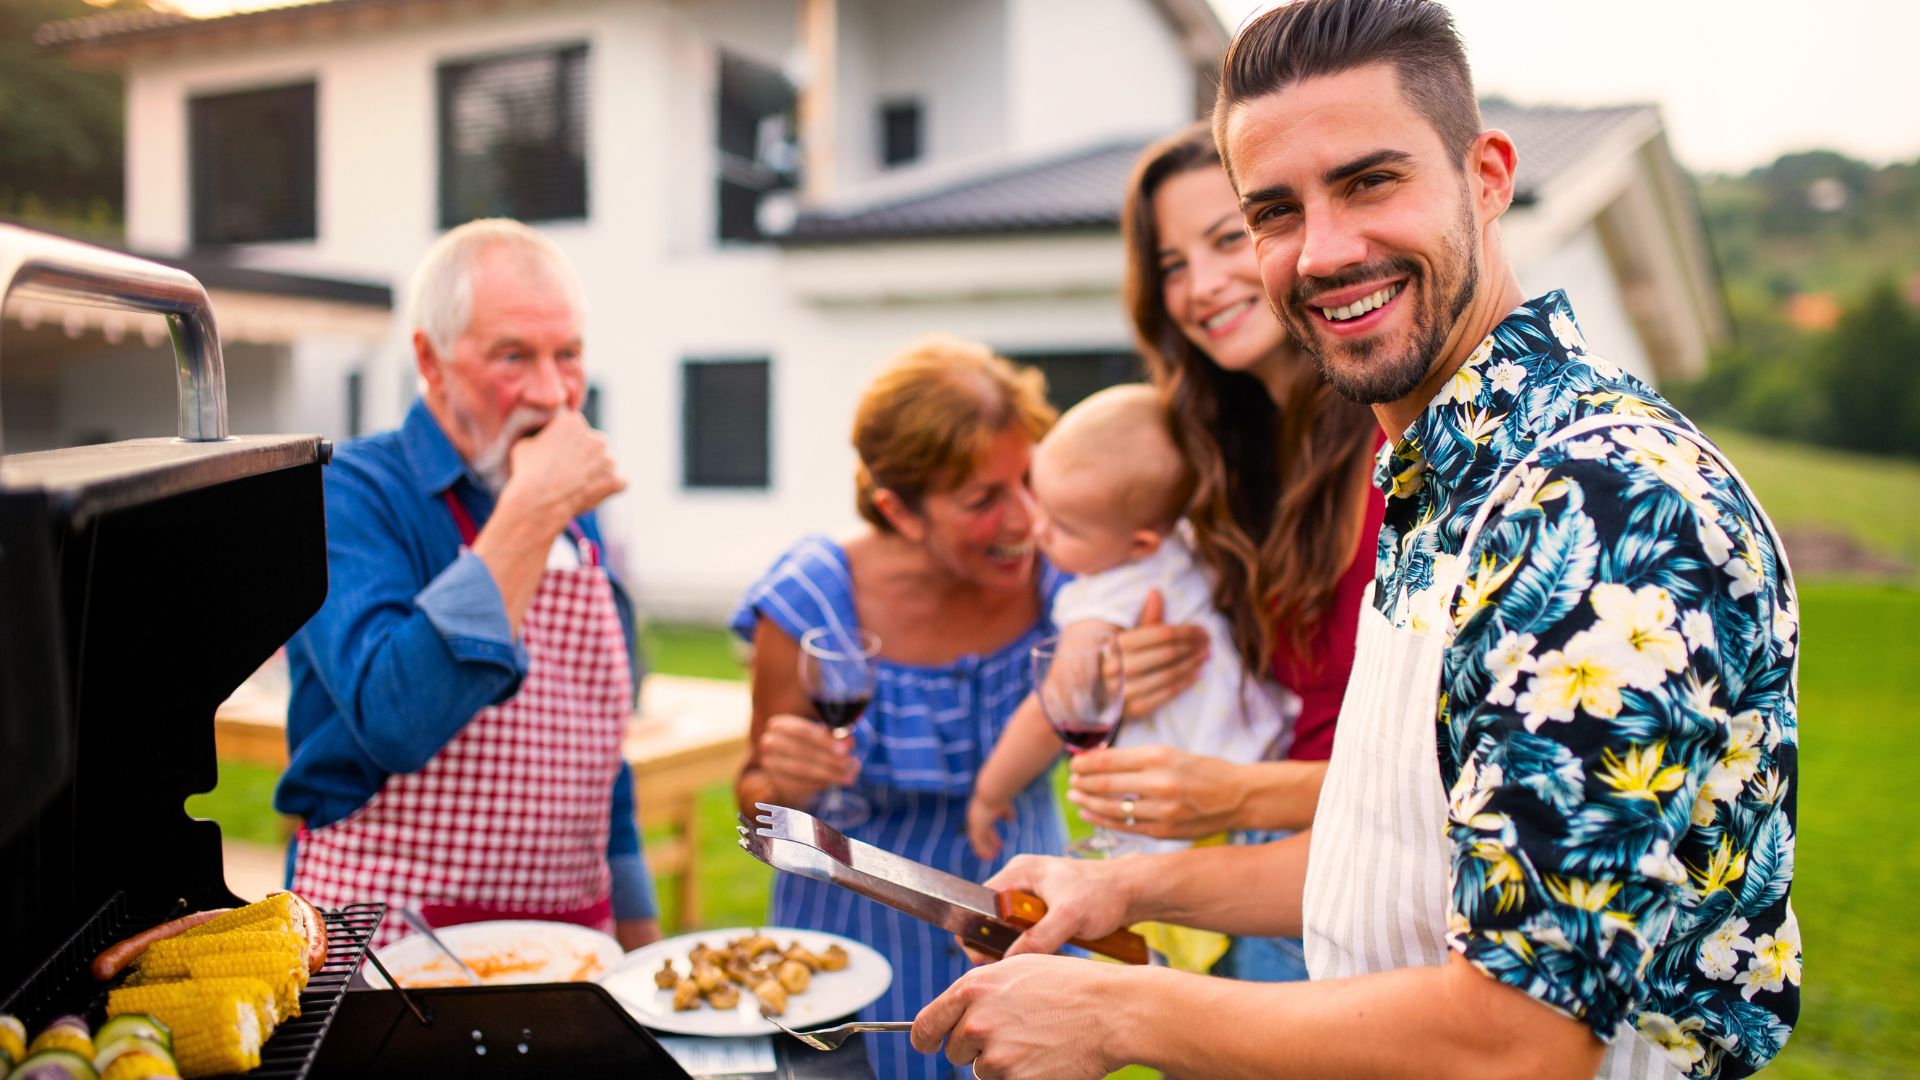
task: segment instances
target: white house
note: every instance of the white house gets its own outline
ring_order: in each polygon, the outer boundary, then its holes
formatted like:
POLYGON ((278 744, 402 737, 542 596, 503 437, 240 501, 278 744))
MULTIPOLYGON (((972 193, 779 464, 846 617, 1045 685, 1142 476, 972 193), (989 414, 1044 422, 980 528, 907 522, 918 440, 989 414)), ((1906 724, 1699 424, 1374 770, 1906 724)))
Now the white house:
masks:
MULTIPOLYGON (((40 42, 127 74, 128 245, 143 252, 217 254, 224 264, 302 278, 399 285, 438 231, 481 213, 534 220, 572 256, 585 282, 594 408, 631 485, 606 513, 640 606, 657 616, 713 620, 796 535, 852 525, 850 417, 859 386, 890 354, 927 331, 952 331, 1041 364, 1070 398, 1135 370, 1118 295, 1122 263, 1117 227, 1122 182, 1139 147, 1199 115, 1227 34, 1202 0, 330 0, 204 20, 157 14, 108 14, 44 27, 40 42)), ((1694 370, 1726 321, 1690 199, 1651 109, 1532 110, 1489 104, 1488 119, 1517 135, 1527 202, 1508 225, 1527 286, 1569 285, 1595 344, 1632 369, 1658 374, 1694 370)), ((414 392, 404 324, 394 319, 377 346, 288 348, 272 427, 340 435, 394 424, 414 392)))

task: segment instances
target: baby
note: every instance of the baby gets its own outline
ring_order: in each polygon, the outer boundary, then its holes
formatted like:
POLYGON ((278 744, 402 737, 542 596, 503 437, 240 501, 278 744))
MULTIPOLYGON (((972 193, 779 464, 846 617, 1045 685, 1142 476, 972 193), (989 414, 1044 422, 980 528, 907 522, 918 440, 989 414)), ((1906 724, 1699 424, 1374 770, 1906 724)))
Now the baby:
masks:
MULTIPOLYGON (((1100 391, 1067 412, 1038 447, 1031 468, 1031 485, 1040 510, 1035 540, 1055 567, 1077 577, 1057 592, 1051 618, 1062 633, 1081 623, 1130 628, 1150 591, 1161 592, 1167 622, 1203 625, 1210 636, 1211 658, 1197 683, 1147 718, 1123 720, 1114 745, 1164 744, 1238 763, 1264 760, 1279 749, 1298 705, 1284 689, 1245 674, 1226 619, 1212 605, 1212 581, 1192 550, 1182 516, 1196 486, 1193 471, 1174 445, 1167 409, 1153 387, 1128 383, 1100 391)), ((969 840, 978 855, 991 859, 1001 844, 994 824, 1011 817, 1012 798, 1056 761, 1063 745, 1045 718, 1036 695, 1030 694, 1014 715, 978 776, 968 812, 969 840)), ((1129 850, 1169 850, 1185 843, 1129 837, 1129 850)))

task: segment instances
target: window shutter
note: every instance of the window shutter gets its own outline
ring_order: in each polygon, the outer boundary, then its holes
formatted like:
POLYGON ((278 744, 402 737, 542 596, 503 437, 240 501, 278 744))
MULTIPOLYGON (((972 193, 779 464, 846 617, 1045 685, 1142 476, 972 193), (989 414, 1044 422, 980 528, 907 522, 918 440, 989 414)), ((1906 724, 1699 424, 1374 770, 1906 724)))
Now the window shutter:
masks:
POLYGON ((683 363, 683 485, 690 488, 741 488, 764 489, 769 486, 770 362, 764 359, 747 360, 690 360, 683 363))
POLYGON ((312 239, 316 237, 315 83, 190 98, 189 106, 190 188, 191 231, 195 245, 207 246, 273 241, 312 239))
POLYGON ((444 64, 438 70, 439 112, 440 224, 447 229, 480 217, 507 216, 528 222, 586 218, 587 214, 586 153, 586 44, 470 59, 444 64))

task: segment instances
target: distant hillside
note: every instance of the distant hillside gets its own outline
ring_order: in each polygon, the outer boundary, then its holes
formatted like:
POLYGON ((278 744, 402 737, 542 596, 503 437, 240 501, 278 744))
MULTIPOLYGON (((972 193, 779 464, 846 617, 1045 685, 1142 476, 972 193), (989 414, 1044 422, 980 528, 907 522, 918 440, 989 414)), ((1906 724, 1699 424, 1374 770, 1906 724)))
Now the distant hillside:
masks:
POLYGON ((1731 292, 1757 292, 1777 300, 1798 293, 1828 293, 1855 299, 1877 282, 1887 278, 1905 283, 1920 273, 1920 160, 1876 168, 1829 151, 1790 154, 1740 177, 1708 176, 1699 181, 1700 201, 1720 267, 1731 292))
POLYGON ((1876 168, 1828 151, 1791 154, 1740 177, 1712 176, 1699 181, 1700 200, 1735 326, 1735 340, 1715 352, 1705 377, 1692 384, 1662 387, 1696 418, 1780 439, 1920 459, 1920 161, 1876 168))

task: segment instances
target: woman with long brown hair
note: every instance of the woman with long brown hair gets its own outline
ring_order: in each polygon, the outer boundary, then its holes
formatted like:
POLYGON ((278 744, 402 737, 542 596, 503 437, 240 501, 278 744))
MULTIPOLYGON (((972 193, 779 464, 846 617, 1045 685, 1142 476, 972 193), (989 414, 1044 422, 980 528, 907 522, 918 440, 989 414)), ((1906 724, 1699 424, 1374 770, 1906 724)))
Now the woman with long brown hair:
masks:
MULTIPOLYGON (((1179 445, 1199 477, 1188 515, 1199 555, 1216 580, 1215 603, 1232 623, 1235 645, 1248 671, 1265 671, 1300 696, 1302 708, 1284 759, 1242 766, 1162 745, 1081 754, 1074 762, 1071 798, 1092 822, 1149 836, 1195 838, 1228 831, 1255 842, 1310 826, 1352 660, 1358 611, 1372 568, 1384 503, 1371 482, 1371 460, 1382 438, 1371 410, 1337 396, 1267 307, 1252 246, 1208 126, 1202 122, 1147 149, 1131 178, 1123 224, 1128 258, 1126 299, 1149 370, 1170 404, 1179 445)), ((1242 977, 1305 977, 1296 949, 1240 939, 1217 971, 1242 977)))

